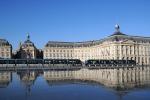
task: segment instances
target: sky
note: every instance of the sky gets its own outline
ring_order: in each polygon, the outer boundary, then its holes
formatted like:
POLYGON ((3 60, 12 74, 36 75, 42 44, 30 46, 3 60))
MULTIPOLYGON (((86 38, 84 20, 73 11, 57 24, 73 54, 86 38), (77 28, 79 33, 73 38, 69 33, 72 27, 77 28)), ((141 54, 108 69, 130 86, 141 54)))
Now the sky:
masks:
POLYGON ((48 41, 70 41, 75 42, 81 41, 96 40, 104 38, 112 34, 115 30, 114 28, 115 24, 120 24, 120 31, 125 34, 132 35, 150 37, 150 0, 0 0, 0 37, 8 40, 12 45, 14 50, 18 48, 20 42, 25 42, 27 33, 30 33, 31 41, 34 42, 36 47, 42 49, 48 41))

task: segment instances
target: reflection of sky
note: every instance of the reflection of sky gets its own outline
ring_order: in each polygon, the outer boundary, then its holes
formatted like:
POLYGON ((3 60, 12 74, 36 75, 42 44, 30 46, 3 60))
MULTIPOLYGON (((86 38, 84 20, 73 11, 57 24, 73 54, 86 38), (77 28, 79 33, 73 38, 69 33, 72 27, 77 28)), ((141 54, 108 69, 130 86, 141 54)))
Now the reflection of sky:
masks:
POLYGON ((30 32, 31 38, 38 48, 43 48, 47 41, 51 40, 66 41, 76 41, 93 40, 102 38, 112 34, 114 31, 114 26, 116 23, 120 24, 122 32, 132 35, 138 35, 149 36, 150 16, 150 1, 148 0, 43 0, 4 0, 0 0, 0 14, 1 12, 0 21, 0 37, 5 38, 11 42, 15 48, 19 46, 18 45, 19 41, 24 41, 26 36, 26 32, 30 32))

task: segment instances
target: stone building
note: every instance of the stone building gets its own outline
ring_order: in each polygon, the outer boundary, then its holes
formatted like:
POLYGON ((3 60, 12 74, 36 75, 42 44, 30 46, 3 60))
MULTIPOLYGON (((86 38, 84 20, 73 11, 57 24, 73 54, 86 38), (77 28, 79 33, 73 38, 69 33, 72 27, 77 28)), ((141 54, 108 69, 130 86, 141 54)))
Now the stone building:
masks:
POLYGON ((4 39, 0 39, 0 58, 11 58, 12 56, 12 46, 8 41, 4 39))
POLYGON ((28 33, 27 36, 26 42, 25 40, 23 44, 20 44, 19 50, 17 52, 17 58, 26 59, 35 59, 37 56, 37 49, 33 42, 31 40, 30 42, 30 37, 28 33))
POLYGON ((120 32, 120 28, 119 25, 116 25, 115 27, 116 31, 111 35, 103 39, 91 41, 79 42, 65 42, 53 41, 49 41, 45 46, 43 50, 43 58, 46 59, 79 59, 84 62, 89 59, 108 59, 123 60, 121 59, 128 60, 135 60, 139 65, 146 64, 144 65, 150 64, 150 37, 132 36, 120 32))

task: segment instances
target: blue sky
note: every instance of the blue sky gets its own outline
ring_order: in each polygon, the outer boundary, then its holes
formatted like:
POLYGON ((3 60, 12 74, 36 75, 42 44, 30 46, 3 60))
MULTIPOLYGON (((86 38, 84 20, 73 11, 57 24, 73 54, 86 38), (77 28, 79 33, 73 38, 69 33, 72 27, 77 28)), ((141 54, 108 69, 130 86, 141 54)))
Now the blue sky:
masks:
POLYGON ((100 39, 106 37, 110 35, 115 31, 114 26, 116 23, 119 24, 123 33, 131 35, 147 36, 150 37, 150 0, 0 0, 0 38, 5 38, 13 45, 13 49, 17 48, 20 41, 24 41, 26 38, 26 33, 30 32, 31 39, 35 44, 39 48, 43 48, 46 43, 50 40, 61 41, 82 41, 100 39))

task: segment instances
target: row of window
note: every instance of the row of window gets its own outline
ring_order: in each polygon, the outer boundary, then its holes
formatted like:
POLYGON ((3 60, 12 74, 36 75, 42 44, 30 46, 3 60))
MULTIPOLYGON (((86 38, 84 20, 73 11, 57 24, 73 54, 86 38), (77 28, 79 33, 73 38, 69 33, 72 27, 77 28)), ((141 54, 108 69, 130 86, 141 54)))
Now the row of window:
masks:
MULTIPOLYGON (((49 50, 45 50, 45 52, 73 52, 73 50, 49 50)), ((76 52, 90 52, 90 50, 74 50, 76 52)), ((91 49, 91 51, 92 51, 92 50, 91 49)))
POLYGON ((1 55, 0 53, 0 58, 10 58, 10 54, 6 53, 7 54, 2 53, 1 55))
POLYGON ((73 50, 44 50, 47 52, 73 52, 73 50))
POLYGON ((11 50, 8 48, 0 48, 0 51, 7 51, 7 52, 11 50))
POLYGON ((45 56, 48 57, 74 57, 72 56, 77 57, 89 57, 94 56, 98 56, 100 55, 95 55, 83 54, 79 54, 75 55, 71 54, 57 54, 59 53, 55 54, 51 54, 45 53, 45 56))
POLYGON ((45 54, 46 57, 72 57, 74 55, 70 54, 45 54))

